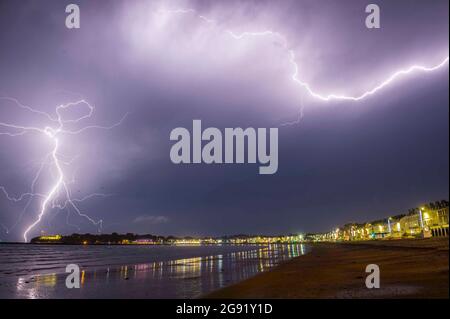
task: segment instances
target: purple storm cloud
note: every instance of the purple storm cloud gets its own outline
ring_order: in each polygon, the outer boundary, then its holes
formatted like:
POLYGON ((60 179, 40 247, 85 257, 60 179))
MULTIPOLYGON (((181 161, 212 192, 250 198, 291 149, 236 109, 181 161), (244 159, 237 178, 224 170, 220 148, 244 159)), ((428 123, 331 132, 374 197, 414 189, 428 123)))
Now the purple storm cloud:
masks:
POLYGON ((412 203, 448 198, 448 1, 376 1, 381 9, 381 29, 366 29, 365 1, 120 1, 110 2, 76 1, 81 11, 81 29, 67 29, 64 24, 68 1, 7 1, 0 3, 0 187, 0 240, 21 240, 28 229, 28 239, 41 233, 104 232, 129 232, 184 235, 216 235, 240 233, 281 233, 324 230, 347 220, 360 221, 407 209, 412 203), (249 165, 173 165, 170 160, 170 131, 177 127, 191 127, 193 119, 200 119, 208 127, 279 127, 279 170, 272 176, 258 176, 249 165), (64 168, 64 181, 71 196, 64 196, 64 187, 58 187, 44 215, 39 218, 43 202, 60 176, 54 161, 45 159, 54 149, 55 140, 37 132, 22 133, 26 127, 59 127, 57 106, 84 100, 88 103, 63 109, 64 129, 78 134, 59 134, 57 155, 64 168), (68 198, 75 200, 78 211, 66 204, 68 198), (107 129, 78 131, 91 125, 107 129), (29 192, 40 196, 20 196, 29 192))

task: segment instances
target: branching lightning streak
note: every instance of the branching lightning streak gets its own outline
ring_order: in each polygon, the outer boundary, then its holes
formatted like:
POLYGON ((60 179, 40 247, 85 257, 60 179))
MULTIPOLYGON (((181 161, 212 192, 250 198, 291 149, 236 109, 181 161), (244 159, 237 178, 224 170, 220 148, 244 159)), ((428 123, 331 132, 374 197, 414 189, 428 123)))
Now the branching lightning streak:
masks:
POLYGON ((319 99, 323 101, 338 100, 344 100, 357 101, 362 100, 376 93, 393 82, 401 76, 410 74, 417 71, 428 72, 436 71, 444 66, 450 61, 448 56, 438 64, 430 67, 418 65, 414 65, 406 69, 401 70, 397 71, 390 76, 385 80, 378 85, 371 89, 359 95, 355 96, 350 96, 334 94, 324 95, 319 94, 312 90, 309 84, 301 81, 298 77, 298 65, 294 62, 295 57, 293 53, 291 53, 291 63, 295 66, 295 71, 292 77, 294 81, 306 89, 309 94, 313 97, 319 99))
MULTIPOLYGON (((37 197, 42 198, 39 211, 37 217, 31 224, 27 226, 23 234, 23 239, 27 242, 29 233, 41 222, 46 212, 50 208, 67 209, 69 206, 80 216, 86 219, 101 229, 103 221, 101 220, 96 221, 81 211, 76 204, 84 201, 96 196, 110 196, 107 194, 93 193, 78 199, 72 199, 71 193, 64 172, 63 165, 71 163, 62 161, 59 154, 60 144, 59 136, 66 134, 72 135, 81 133, 90 129, 103 129, 108 130, 116 127, 122 123, 128 114, 125 114, 119 122, 109 126, 92 125, 84 126, 76 130, 65 129, 66 124, 72 123, 78 123, 91 117, 95 108, 84 99, 57 106, 55 109, 55 115, 40 111, 28 106, 22 104, 16 99, 9 97, 0 97, 0 100, 12 102, 15 106, 28 112, 44 117, 55 126, 50 126, 38 127, 0 122, 0 135, 11 137, 15 137, 22 136, 29 133, 36 133, 44 136, 50 139, 53 145, 51 153, 47 154, 32 182, 29 192, 26 192, 17 196, 13 196, 9 194, 4 186, 0 186, 1 191, 9 201, 15 202, 19 202, 28 197, 29 199, 20 217, 21 218, 30 204, 32 198, 37 197), (35 185, 38 180, 45 165, 51 164, 56 170, 57 174, 55 183, 46 194, 34 193, 35 185), (64 119, 60 111, 76 107, 81 105, 86 106, 89 110, 86 114, 74 119, 64 119), (60 191, 64 194, 64 201, 62 205, 56 202, 60 191)), ((10 229, 2 225, 8 233, 10 229)), ((17 226, 18 220, 13 226, 17 226)))
MULTIPOLYGON (((34 197, 43 198, 37 219, 27 227, 23 235, 24 240, 28 242, 28 235, 41 221, 49 206, 63 209, 69 206, 73 208, 79 216, 84 217, 97 226, 102 226, 102 220, 96 221, 80 211, 75 203, 88 199, 94 196, 107 196, 103 194, 92 194, 79 199, 72 199, 68 184, 65 180, 64 170, 61 164, 66 164, 59 157, 60 135, 65 134, 76 135, 90 129, 112 129, 122 123, 126 115, 118 122, 110 126, 89 125, 76 130, 65 129, 65 124, 76 123, 91 117, 94 109, 87 101, 81 100, 62 105, 56 107, 54 116, 22 104, 16 99, 9 97, 0 97, 0 99, 14 103, 17 107, 34 114, 45 117, 49 121, 57 125, 54 127, 42 127, 24 126, 4 122, 0 122, 0 136, 18 137, 31 133, 43 134, 53 142, 53 148, 47 159, 43 162, 31 185, 31 190, 18 196, 13 196, 9 194, 4 186, 0 186, 1 193, 9 200, 13 202, 18 202, 30 198, 22 213, 23 214, 34 197), (44 165, 48 160, 56 169, 58 175, 54 185, 46 194, 34 193, 34 186, 39 178, 44 165), (88 113, 78 118, 70 120, 63 120, 60 111, 80 105, 85 104, 89 109, 88 113), (56 197, 61 190, 64 194, 66 199, 63 205, 56 204, 56 197)), ((280 33, 269 30, 257 32, 248 32, 236 33, 228 29, 221 30, 236 40, 242 40, 248 37, 269 37, 279 39, 282 46, 287 53, 292 69, 291 79, 313 98, 324 102, 336 100, 353 101, 359 101, 374 95, 400 78, 416 72, 432 72, 442 68, 448 64, 449 56, 445 57, 440 63, 431 66, 415 65, 394 72, 388 77, 373 88, 354 96, 333 93, 329 94, 320 93, 312 88, 310 84, 300 79, 299 74, 299 66, 296 60, 295 52, 288 43, 286 37, 280 33)), ((195 9, 177 9, 173 10, 159 10, 154 13, 159 14, 190 14, 208 24, 219 27, 216 21, 200 14, 195 9)), ((296 124, 303 116, 303 104, 297 121, 282 124, 287 125, 296 124)), ((8 231, 5 225, 0 225, 8 231)))
MULTIPOLYGON (((286 50, 293 72, 291 76, 292 80, 307 92, 313 98, 326 102, 334 100, 359 101, 367 98, 375 94, 395 81, 404 76, 417 72, 432 72, 442 68, 449 63, 449 56, 445 57, 438 64, 430 66, 417 65, 413 65, 407 68, 396 71, 384 80, 374 87, 364 92, 354 96, 334 93, 328 94, 319 93, 312 88, 311 85, 299 78, 299 66, 296 60, 295 52, 289 44, 286 37, 282 34, 274 31, 268 30, 257 32, 248 32, 236 33, 229 29, 221 30, 236 40, 241 40, 248 37, 270 37, 279 39, 284 50, 286 50)), ((200 14, 194 9, 174 9, 172 10, 162 9, 155 12, 159 15, 162 14, 174 15, 181 14, 191 14, 208 24, 218 27, 220 25, 214 20, 206 17, 200 14)), ((282 124, 282 126, 296 124, 303 116, 303 106, 299 113, 299 117, 297 121, 282 124)))

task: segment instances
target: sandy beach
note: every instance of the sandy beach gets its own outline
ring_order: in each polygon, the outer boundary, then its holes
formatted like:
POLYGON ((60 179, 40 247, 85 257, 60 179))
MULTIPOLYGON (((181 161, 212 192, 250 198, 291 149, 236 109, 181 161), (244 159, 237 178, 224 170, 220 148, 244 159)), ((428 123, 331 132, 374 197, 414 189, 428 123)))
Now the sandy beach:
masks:
POLYGON ((449 298, 449 238, 437 238, 435 239, 360 242, 346 243, 328 243, 314 244, 313 249, 309 254, 292 259, 267 272, 259 274, 249 279, 206 295, 205 298, 449 298), (366 274, 365 269, 368 264, 377 264, 380 268, 381 287, 377 289, 367 289, 365 285, 366 274))

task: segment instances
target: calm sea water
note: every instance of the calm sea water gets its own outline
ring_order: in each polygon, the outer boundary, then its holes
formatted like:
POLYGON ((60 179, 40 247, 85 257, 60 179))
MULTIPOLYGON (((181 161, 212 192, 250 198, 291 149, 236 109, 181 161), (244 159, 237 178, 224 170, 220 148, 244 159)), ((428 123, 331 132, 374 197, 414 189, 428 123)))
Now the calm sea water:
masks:
POLYGON ((260 246, 127 246, 72 246, 58 245, 0 244, 0 298, 194 298, 245 279, 267 270, 286 260, 306 253, 308 248, 301 244, 260 246), (65 267, 69 264, 78 264, 81 271, 81 289, 68 289, 65 285, 66 274, 65 267))

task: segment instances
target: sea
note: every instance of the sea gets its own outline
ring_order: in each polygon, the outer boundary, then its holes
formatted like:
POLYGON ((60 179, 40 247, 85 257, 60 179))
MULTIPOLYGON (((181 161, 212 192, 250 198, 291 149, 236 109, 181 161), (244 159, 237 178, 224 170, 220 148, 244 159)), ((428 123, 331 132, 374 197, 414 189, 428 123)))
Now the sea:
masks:
POLYGON ((304 244, 241 245, 168 246, 164 245, 49 245, 17 244, 0 244, 0 298, 22 298, 26 299, 53 298, 174 298, 186 299, 201 297, 211 292, 246 279, 268 270, 292 258, 306 254, 310 249, 304 244), (71 272, 66 272, 67 265, 75 265, 80 270, 78 278, 79 288, 68 288, 65 281, 71 272))

